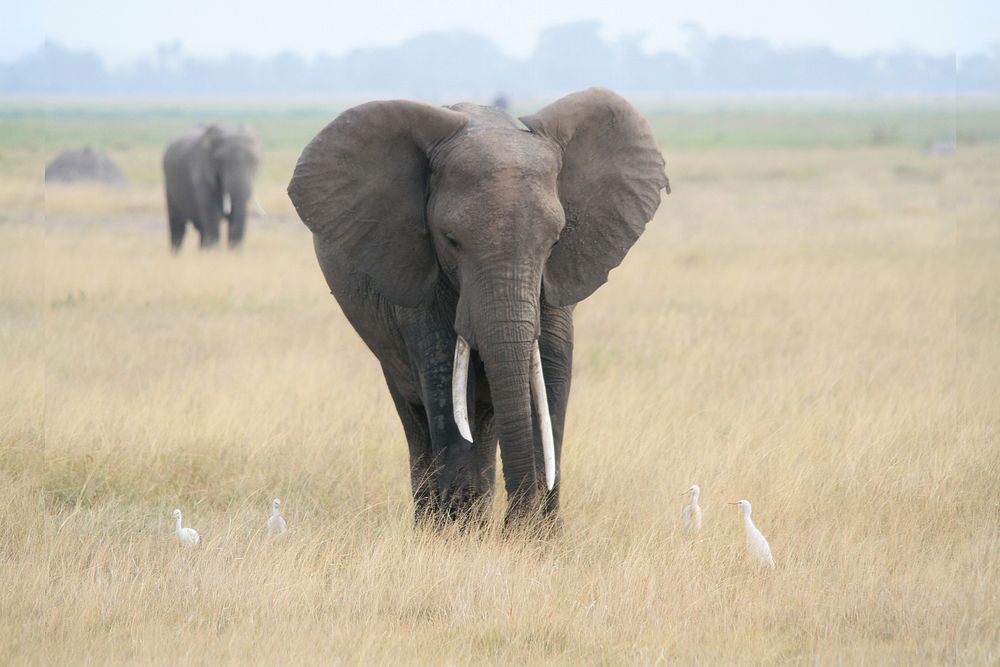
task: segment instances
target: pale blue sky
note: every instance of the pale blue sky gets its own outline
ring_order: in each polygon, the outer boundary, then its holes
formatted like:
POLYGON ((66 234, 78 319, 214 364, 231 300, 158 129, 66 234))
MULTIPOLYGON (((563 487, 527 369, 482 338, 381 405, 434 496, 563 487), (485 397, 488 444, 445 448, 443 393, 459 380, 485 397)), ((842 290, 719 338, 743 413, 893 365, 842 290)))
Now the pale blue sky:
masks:
POLYGON ((698 22, 708 33, 765 38, 780 46, 823 44, 849 55, 912 48, 936 54, 977 52, 1000 42, 1000 0, 841 0, 821 3, 808 0, 703 0, 681 2, 665 0, 495 0, 491 2, 451 0, 242 0, 233 3, 216 0, 175 0, 152 2, 141 0, 3 0, 3 25, 0 29, 0 60, 8 61, 36 48, 45 37, 74 49, 93 49, 114 65, 153 53, 156 44, 179 40, 189 55, 216 56, 235 51, 267 56, 287 49, 309 57, 321 52, 339 54, 358 47, 392 45, 427 30, 466 29, 491 37, 508 55, 525 56, 533 49, 539 32, 547 26, 584 19, 604 22, 606 37, 613 39, 626 34, 643 33, 646 51, 679 50, 684 43, 683 23, 698 22))

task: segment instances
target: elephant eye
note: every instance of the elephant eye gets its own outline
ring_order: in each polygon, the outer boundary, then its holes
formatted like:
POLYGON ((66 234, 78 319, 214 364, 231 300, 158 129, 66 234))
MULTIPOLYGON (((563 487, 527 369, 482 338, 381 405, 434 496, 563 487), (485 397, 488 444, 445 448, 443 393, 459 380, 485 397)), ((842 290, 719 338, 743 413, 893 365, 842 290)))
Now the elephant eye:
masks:
POLYGON ((445 238, 449 246, 453 248, 458 248, 458 243, 455 239, 451 234, 445 234, 445 238))

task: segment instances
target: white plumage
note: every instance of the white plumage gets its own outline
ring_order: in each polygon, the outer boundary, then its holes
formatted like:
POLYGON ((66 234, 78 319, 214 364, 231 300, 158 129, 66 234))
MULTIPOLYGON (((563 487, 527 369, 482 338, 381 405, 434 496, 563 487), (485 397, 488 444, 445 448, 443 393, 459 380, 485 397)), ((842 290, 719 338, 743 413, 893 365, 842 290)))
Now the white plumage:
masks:
POLYGON ((735 505, 739 507, 742 517, 746 534, 747 549, 756 562, 763 567, 774 570, 775 566, 769 544, 766 539, 751 519, 752 507, 750 502, 744 499, 737 502, 731 502, 730 505, 735 505))
POLYGON ((285 519, 280 515, 280 507, 281 503, 280 499, 275 498, 272 502, 272 515, 267 519, 266 528, 268 537, 282 537, 287 531, 285 519))
POLYGON ((200 535, 195 529, 182 526, 182 514, 180 509, 174 509, 173 514, 176 524, 176 535, 179 542, 186 547, 192 547, 198 545, 200 541, 200 535))
POLYGON ((698 485, 693 485, 681 495, 690 495, 690 502, 683 507, 681 515, 683 524, 686 530, 694 532, 701 530, 702 520, 702 510, 698 504, 700 489, 698 485))

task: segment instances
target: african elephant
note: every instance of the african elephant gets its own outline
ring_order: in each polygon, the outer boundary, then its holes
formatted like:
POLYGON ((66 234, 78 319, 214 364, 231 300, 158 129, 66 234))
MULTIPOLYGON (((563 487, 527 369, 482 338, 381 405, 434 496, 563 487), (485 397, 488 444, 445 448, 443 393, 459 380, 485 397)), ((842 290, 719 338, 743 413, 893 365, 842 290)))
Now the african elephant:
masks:
POLYGON ((379 361, 408 442, 412 489, 417 517, 455 518, 492 496, 498 439, 507 496, 507 522, 527 516, 556 516, 559 502, 559 467, 572 368, 574 305, 594 292, 623 259, 659 206, 661 189, 670 192, 664 162, 648 122, 627 101, 609 90, 594 88, 568 95, 518 123, 503 110, 464 103, 444 108, 408 101, 376 101, 348 109, 318 133, 300 156, 287 191, 301 219, 313 233, 314 246, 325 280, 348 319, 379 361))
POLYGON ((256 138, 244 127, 229 128, 213 124, 194 128, 176 139, 169 145, 164 155, 163 164, 171 247, 174 252, 178 251, 183 240, 187 221, 191 221, 200 234, 200 246, 205 249, 219 242, 221 218, 228 219, 228 242, 231 249, 240 245, 244 235, 248 204, 252 193, 252 186, 259 162, 256 138))

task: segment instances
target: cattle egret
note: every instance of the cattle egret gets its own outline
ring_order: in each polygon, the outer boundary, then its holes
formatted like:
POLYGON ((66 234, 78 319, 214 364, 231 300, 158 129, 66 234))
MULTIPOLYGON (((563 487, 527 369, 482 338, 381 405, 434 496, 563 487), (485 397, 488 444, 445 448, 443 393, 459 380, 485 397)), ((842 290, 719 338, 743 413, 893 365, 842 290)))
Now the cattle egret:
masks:
POLYGON ((266 526, 268 537, 282 537, 286 532, 286 522, 280 514, 280 507, 281 503, 280 499, 275 498, 272 502, 272 514, 267 521, 266 526))
POLYGON ((685 529, 694 532, 701 530, 702 520, 702 511, 698 503, 700 489, 698 485, 693 485, 681 495, 686 495, 690 494, 690 500, 688 504, 683 507, 681 516, 685 529))
POLYGON ((192 547, 198 545, 200 541, 200 535, 195 529, 188 527, 182 527, 182 514, 180 509, 173 510, 173 516, 176 522, 176 534, 177 538, 182 545, 186 547, 192 547))
POLYGON ((753 522, 751 518, 752 507, 749 501, 744 499, 737 502, 731 502, 727 504, 738 506, 742 515, 746 536, 747 548, 753 558, 763 567, 774 569, 775 565, 768 542, 753 522))

